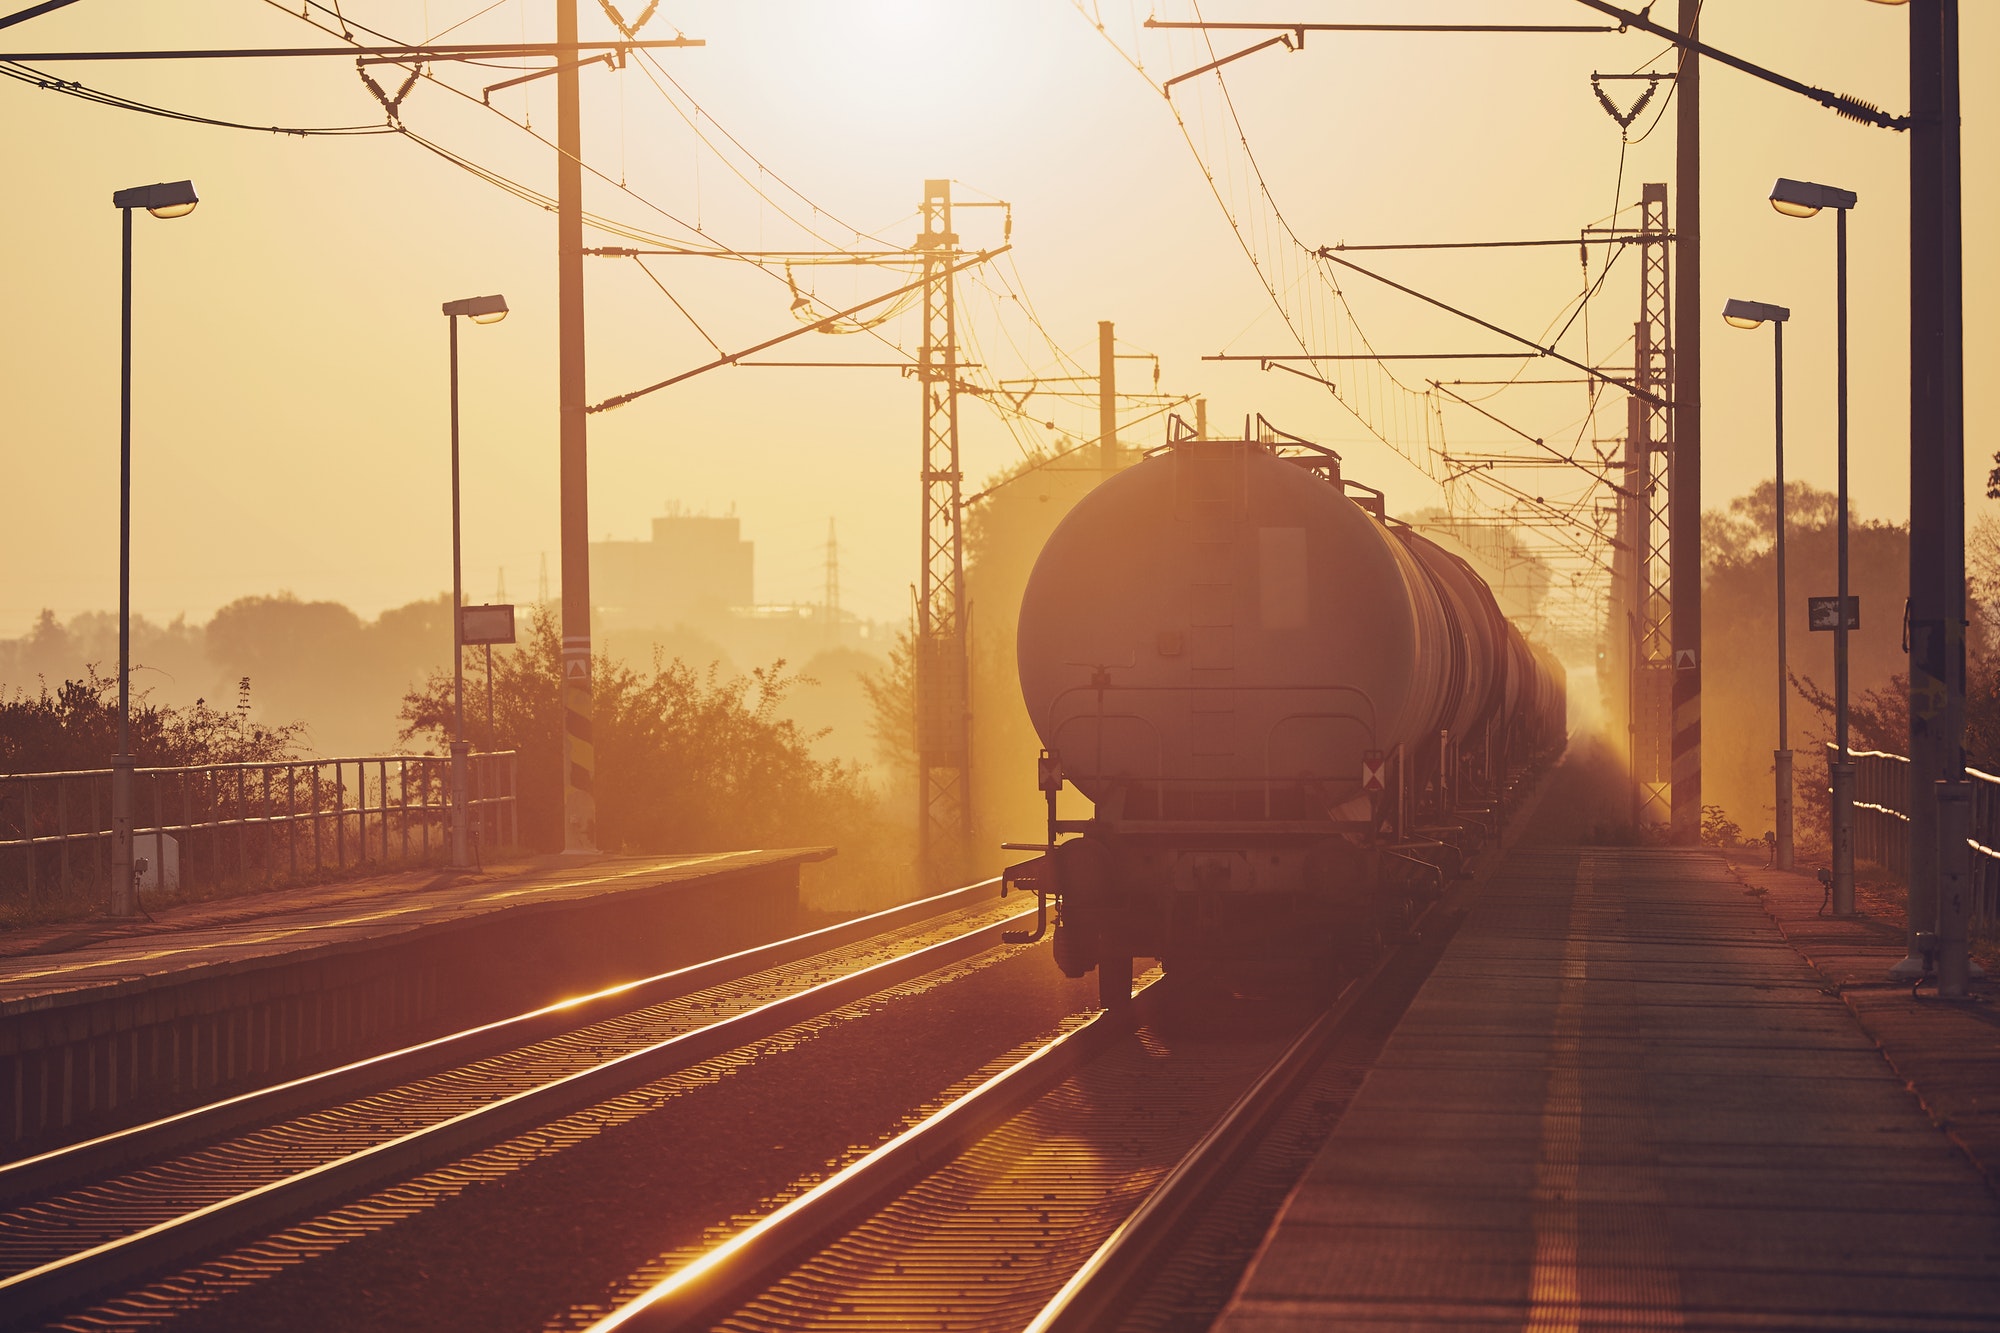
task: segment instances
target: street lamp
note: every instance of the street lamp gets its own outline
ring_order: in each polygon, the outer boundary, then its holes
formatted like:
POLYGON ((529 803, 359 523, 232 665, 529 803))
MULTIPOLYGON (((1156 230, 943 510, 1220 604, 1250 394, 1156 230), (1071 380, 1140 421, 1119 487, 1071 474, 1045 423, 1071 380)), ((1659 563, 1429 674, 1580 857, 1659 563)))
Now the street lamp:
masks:
POLYGON ((468 869, 468 744, 465 740, 462 651, 464 634, 461 559, 459 463, 458 318, 463 316, 478 324, 492 324, 504 319, 509 309, 503 296, 497 294, 443 303, 442 312, 447 318, 449 333, 450 381, 451 487, 453 564, 454 724, 451 748, 452 818, 450 868, 468 869))
POLYGON ((1830 766, 1832 858, 1831 904, 1836 917, 1854 913, 1854 794, 1855 772, 1848 745, 1849 641, 1847 326, 1847 214, 1859 200, 1855 193, 1827 185, 1779 178, 1769 197, 1774 209, 1793 218, 1811 218, 1827 207, 1836 210, 1837 366, 1837 611, 1834 628, 1835 716, 1837 757, 1830 766))
POLYGON ((1788 717, 1787 594, 1785 537, 1786 531, 1784 452, 1783 371, 1783 331, 1790 312, 1787 308, 1760 302, 1732 299, 1725 304, 1723 316, 1728 325, 1752 331, 1768 321, 1774 325, 1775 381, 1775 540, 1777 608, 1778 744, 1773 756, 1776 774, 1774 860, 1780 870, 1794 869, 1793 753, 1789 747, 1788 717))
POLYGON ((191 181, 183 180, 114 191, 113 203, 122 213, 121 385, 120 566, 118 751, 111 761, 112 873, 107 913, 116 919, 137 916, 136 886, 133 865, 134 795, 129 720, 132 298, 132 213, 140 208, 161 219, 179 218, 193 212, 199 200, 191 181))

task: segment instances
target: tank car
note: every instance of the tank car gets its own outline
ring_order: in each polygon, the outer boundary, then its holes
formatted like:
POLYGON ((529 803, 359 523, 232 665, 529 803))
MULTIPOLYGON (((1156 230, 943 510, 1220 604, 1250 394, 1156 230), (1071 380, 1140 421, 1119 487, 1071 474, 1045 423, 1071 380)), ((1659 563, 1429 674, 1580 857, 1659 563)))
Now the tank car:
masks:
POLYGON ((1264 427, 1256 439, 1175 439, 1090 492, 1051 534, 1029 577, 1018 623, 1018 670, 1025 703, 1044 747, 1038 776, 1049 812, 1041 855, 1006 874, 1054 910, 1054 958, 1071 977, 1096 969, 1105 1004, 1128 1000, 1134 957, 1159 958, 1170 973, 1326 979, 1354 969, 1406 927, 1496 826, 1512 777, 1565 742, 1563 668, 1505 618, 1488 586, 1465 560, 1385 514, 1380 493, 1342 478, 1338 454, 1264 427), (1066 783, 1094 803, 1090 819, 1059 818, 1056 797, 1066 783))

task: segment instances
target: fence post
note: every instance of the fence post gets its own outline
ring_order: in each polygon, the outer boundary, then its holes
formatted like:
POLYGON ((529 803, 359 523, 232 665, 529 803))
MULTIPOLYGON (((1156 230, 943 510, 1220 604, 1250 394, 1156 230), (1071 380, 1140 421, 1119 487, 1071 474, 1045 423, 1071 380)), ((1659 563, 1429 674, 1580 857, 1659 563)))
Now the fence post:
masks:
POLYGON ((98 784, 92 775, 85 780, 88 794, 90 827, 93 835, 92 841, 93 855, 92 859, 94 882, 101 882, 106 873, 104 863, 104 839, 99 836, 99 817, 98 784))
POLYGON ((59 777, 56 781, 57 807, 57 829, 60 838, 58 864, 58 893, 68 892, 71 878, 68 819, 67 781, 59 777))
POLYGON ((249 824, 247 809, 246 776, 243 769, 236 768, 235 812, 238 835, 239 869, 239 882, 246 885, 249 879, 247 864, 247 847, 249 824))
POLYGON ((1938 908, 1938 993, 1941 997, 1964 998, 1968 992, 1970 965, 1968 939, 1970 849, 1967 841, 1970 819, 1971 790, 1968 781, 1944 779, 1933 784, 1937 806, 1938 908))

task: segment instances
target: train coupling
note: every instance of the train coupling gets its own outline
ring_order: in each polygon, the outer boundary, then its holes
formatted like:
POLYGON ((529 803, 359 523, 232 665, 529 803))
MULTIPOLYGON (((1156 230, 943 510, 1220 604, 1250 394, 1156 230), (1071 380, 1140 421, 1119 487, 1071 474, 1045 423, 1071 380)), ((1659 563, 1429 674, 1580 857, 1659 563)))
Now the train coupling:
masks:
POLYGON ((1036 924, 1032 931, 1004 931, 1002 937, 1004 942, 1012 944, 1030 944, 1038 942, 1046 936, 1049 928, 1048 913, 1049 890, 1043 886, 1052 867, 1048 854, 1053 849, 1043 844, 1008 844, 1002 844, 1003 850, 1040 852, 1042 855, 1004 870, 1001 879, 1003 897, 1012 889, 1018 888, 1037 894, 1036 924))

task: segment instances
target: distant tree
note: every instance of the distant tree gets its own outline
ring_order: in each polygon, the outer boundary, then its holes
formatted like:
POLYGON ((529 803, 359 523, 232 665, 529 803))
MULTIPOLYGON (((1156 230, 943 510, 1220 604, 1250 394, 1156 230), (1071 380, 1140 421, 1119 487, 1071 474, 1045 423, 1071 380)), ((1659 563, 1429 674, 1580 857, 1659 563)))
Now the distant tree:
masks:
MULTIPOLYGON (((1768 480, 1727 505, 1703 514, 1703 782, 1705 799, 1719 805, 1754 838, 1774 827, 1773 752, 1779 679, 1776 660, 1775 486, 1768 480)), ((1787 485, 1787 606, 1796 806, 1802 848, 1824 841, 1824 769, 1817 743, 1831 736, 1818 709, 1829 674, 1832 636, 1808 628, 1807 597, 1834 592, 1836 582, 1837 498, 1806 483, 1787 485)), ((1885 720, 1895 712, 1904 689, 1892 679, 1908 663, 1900 642, 1901 609, 1908 590, 1908 534, 1900 525, 1850 516, 1850 586, 1862 604, 1862 629, 1850 636, 1851 678, 1857 709, 1871 690, 1881 697, 1877 709, 1885 720)), ((1902 751, 1903 740, 1884 747, 1863 739, 1856 720, 1855 746, 1902 751)))
POLYGON ((248 672, 258 681, 265 698, 285 714, 310 719, 312 743, 323 754, 378 753, 391 747, 399 702, 407 690, 448 659, 451 642, 449 597, 430 598, 386 611, 370 622, 338 602, 305 600, 283 593, 241 598, 219 610, 206 628, 206 654, 227 680, 248 672))
MULTIPOLYGON (((1710 578, 1717 570, 1754 563, 1774 548, 1776 505, 1776 482, 1767 480, 1758 484, 1749 494, 1733 499, 1725 510, 1709 510, 1702 515, 1703 562, 1710 578)), ((1837 516, 1838 495, 1819 489, 1806 482, 1796 481, 1786 483, 1787 531, 1830 531, 1837 516)))
POLYGON ((891 646, 887 663, 863 678, 862 686, 871 710, 870 733, 879 765, 891 776, 892 787, 913 791, 917 762, 915 727, 915 692, 913 630, 907 627, 898 634, 891 646))

